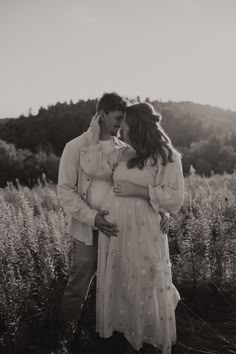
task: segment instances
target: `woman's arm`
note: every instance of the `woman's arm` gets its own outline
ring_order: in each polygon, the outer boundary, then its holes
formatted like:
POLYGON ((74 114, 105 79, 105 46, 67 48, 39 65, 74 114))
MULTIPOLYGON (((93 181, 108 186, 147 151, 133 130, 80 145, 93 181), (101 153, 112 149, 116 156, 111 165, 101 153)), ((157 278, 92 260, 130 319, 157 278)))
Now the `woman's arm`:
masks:
POLYGON ((184 179, 183 175, 181 158, 180 154, 176 152, 173 155, 174 162, 168 162, 166 166, 161 165, 158 170, 156 178, 156 187, 149 186, 149 192, 150 202, 153 208, 158 211, 163 210, 175 214, 180 208, 183 202, 184 198, 184 179))
MULTIPOLYGON (((114 186, 113 190, 115 194, 116 195, 122 197, 138 197, 146 200, 150 202, 149 189, 148 187, 143 186, 134 184, 127 181, 118 181, 114 186)), ((169 229, 169 213, 167 212, 162 211, 158 211, 161 216, 161 223, 160 221, 161 231, 165 234, 167 234, 169 229)))
POLYGON ((80 165, 83 170, 88 176, 92 178, 105 179, 109 178, 112 174, 113 173, 112 166, 110 165, 106 155, 103 150, 101 146, 97 144, 98 145, 89 146, 85 148, 84 147, 80 153, 80 165))
POLYGON ((126 180, 123 180, 119 181, 115 184, 113 189, 115 194, 116 195, 120 197, 138 197, 149 201, 150 200, 149 195, 149 187, 138 185, 131 182, 125 181, 126 180))
POLYGON ((159 166, 156 178, 156 185, 153 187, 149 185, 148 187, 139 185, 126 181, 120 181, 115 184, 114 188, 114 192, 117 196, 122 197, 137 197, 142 198, 150 202, 153 208, 156 212, 163 211, 173 213, 177 212, 181 206, 183 202, 184 192, 184 188, 182 167, 181 158, 179 155, 175 154, 174 157, 174 161, 169 163, 165 166, 159 166))

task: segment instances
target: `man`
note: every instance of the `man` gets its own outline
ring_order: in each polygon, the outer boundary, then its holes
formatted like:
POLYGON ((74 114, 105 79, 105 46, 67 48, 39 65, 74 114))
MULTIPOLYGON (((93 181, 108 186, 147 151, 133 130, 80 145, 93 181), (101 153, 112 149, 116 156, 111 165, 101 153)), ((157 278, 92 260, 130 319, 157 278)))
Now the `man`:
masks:
MULTIPOLYGON (((79 318, 81 314, 81 309, 84 302, 92 279, 96 271, 97 265, 97 251, 98 231, 100 230, 109 237, 117 235, 117 226, 104 220, 109 211, 100 210, 100 207, 104 193, 110 186, 111 181, 94 180, 87 176, 81 167, 80 156, 83 149, 94 144, 93 136, 90 128, 87 132, 67 143, 60 160, 58 185, 58 197, 61 203, 69 217, 68 232, 72 237, 73 241, 71 259, 71 270, 68 282, 65 289, 62 301, 62 315, 64 324, 70 323, 76 327, 79 318)), ((105 150, 109 152, 114 164, 117 163, 117 153, 127 146, 116 137, 123 121, 126 108, 126 102, 117 93, 105 93, 99 100, 97 104, 97 113, 99 113, 100 135, 99 143, 105 150)))

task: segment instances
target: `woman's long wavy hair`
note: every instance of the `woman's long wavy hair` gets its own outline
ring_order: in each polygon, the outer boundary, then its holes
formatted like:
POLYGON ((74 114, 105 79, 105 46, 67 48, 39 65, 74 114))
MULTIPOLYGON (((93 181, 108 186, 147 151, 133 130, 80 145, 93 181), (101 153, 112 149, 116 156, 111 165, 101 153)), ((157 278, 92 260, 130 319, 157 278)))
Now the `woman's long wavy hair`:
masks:
POLYGON ((145 163, 150 157, 153 166, 158 164, 159 159, 164 166, 169 162, 173 162, 173 147, 170 139, 160 125, 161 115, 157 113, 152 105, 146 102, 131 105, 127 108, 125 121, 129 128, 128 136, 130 145, 134 148, 136 152, 135 156, 128 161, 128 168, 138 167, 139 169, 143 169, 145 163))

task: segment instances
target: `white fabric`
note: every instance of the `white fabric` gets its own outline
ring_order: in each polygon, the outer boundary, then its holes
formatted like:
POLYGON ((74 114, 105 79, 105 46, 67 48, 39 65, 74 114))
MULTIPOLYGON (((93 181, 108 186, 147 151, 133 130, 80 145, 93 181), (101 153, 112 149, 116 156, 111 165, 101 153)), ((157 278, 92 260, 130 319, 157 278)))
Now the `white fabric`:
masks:
MULTIPOLYGON (((179 299, 179 293, 172 283, 171 267, 167 235, 162 233, 160 227, 160 216, 149 202, 141 198, 116 197, 112 189, 104 201, 102 208, 109 210, 108 221, 115 222, 118 226, 119 232, 118 237, 107 238, 104 234, 99 233, 97 283, 96 329, 102 337, 110 337, 114 331, 121 332, 136 350, 140 349, 144 343, 149 343, 162 350, 162 354, 171 354, 171 347, 176 341, 175 309, 179 299)), ((143 170, 136 168, 128 169, 125 162, 120 162, 114 172, 114 182, 121 180, 126 180, 137 184, 155 187, 157 181, 156 178, 157 168, 147 164, 143 170)), ((168 209, 171 209, 171 204, 176 205, 174 195, 173 200, 168 202, 168 209)), ((173 180, 178 176, 177 170, 172 168, 173 180)))
MULTIPOLYGON (((100 233, 99 238, 98 252, 96 326, 97 330, 102 337, 110 337, 114 331, 122 332, 136 350, 140 349, 144 343, 150 343, 162 350, 162 354, 171 354, 171 346, 176 342, 175 308, 179 299, 178 292, 172 283, 171 268, 167 236, 160 231, 160 220, 159 209, 174 213, 179 209, 183 201, 183 178, 180 154, 174 153, 174 161, 164 166, 160 163, 153 167, 149 160, 142 171, 137 168, 128 169, 125 162, 120 162, 113 173, 114 182, 125 180, 149 187, 150 202, 140 198, 120 197, 115 197, 112 187, 101 205, 103 209, 109 210, 108 221, 117 223, 119 231, 118 237, 109 238, 100 233)), ((85 171, 92 178, 102 178, 112 173, 111 163, 106 159, 105 153, 96 148, 87 148, 83 158, 85 171)))
MULTIPOLYGON (((111 176, 109 178, 105 180, 101 179, 93 178, 90 185, 88 189, 88 202, 90 206, 94 209, 99 210, 101 210, 101 205, 104 199, 108 192, 111 188, 113 184, 111 177, 111 176)), ((99 140, 99 144, 103 149, 104 153, 107 155, 111 153, 114 149, 114 145, 113 140, 109 139, 110 140, 99 140)))
MULTIPOLYGON (((88 202, 87 193, 92 177, 90 173, 90 165, 97 170, 97 165, 99 162, 99 156, 101 153, 102 147, 98 144, 95 146, 91 145, 92 136, 91 133, 91 128, 87 132, 67 143, 62 154, 60 162, 57 192, 58 197, 68 217, 68 222, 67 231, 72 237, 88 245, 93 245, 93 231, 97 210, 90 207, 88 202), (92 158, 90 162, 86 152, 88 150, 92 149, 92 154, 95 160, 95 165, 92 158)), ((126 144, 115 137, 112 139, 114 148, 109 157, 109 164, 104 162, 104 171, 108 170, 105 179, 110 177, 112 173, 112 169, 111 166, 115 166, 122 153, 126 148, 126 144)))

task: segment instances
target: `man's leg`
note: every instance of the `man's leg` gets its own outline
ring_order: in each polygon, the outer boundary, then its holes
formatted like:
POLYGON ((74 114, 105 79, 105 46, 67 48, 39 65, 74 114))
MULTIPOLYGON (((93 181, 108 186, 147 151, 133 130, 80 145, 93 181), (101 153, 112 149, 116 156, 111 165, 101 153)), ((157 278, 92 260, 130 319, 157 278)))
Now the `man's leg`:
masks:
POLYGON ((61 306, 62 314, 64 325, 68 322, 72 322, 76 325, 79 319, 81 314, 82 306, 86 298, 89 288, 89 286, 97 268, 97 235, 95 235, 94 240, 93 246, 88 246, 81 242, 77 240, 73 239, 73 244, 71 258, 71 270, 68 282, 65 289, 63 297, 61 306))

